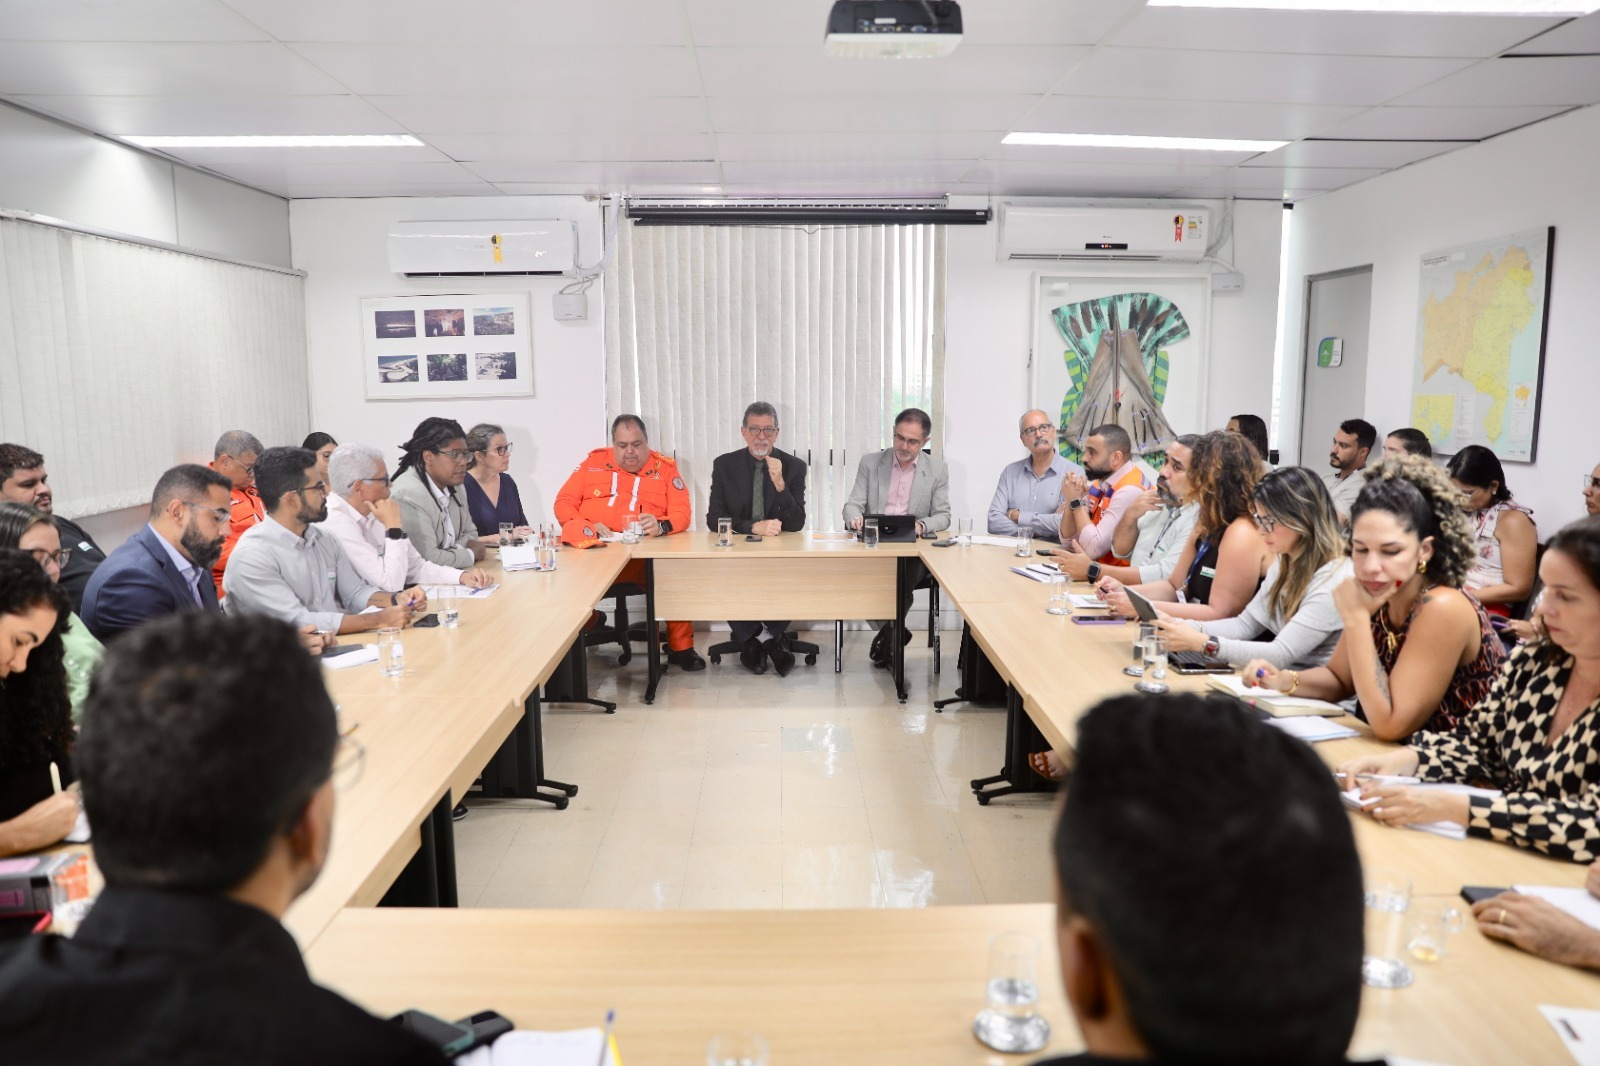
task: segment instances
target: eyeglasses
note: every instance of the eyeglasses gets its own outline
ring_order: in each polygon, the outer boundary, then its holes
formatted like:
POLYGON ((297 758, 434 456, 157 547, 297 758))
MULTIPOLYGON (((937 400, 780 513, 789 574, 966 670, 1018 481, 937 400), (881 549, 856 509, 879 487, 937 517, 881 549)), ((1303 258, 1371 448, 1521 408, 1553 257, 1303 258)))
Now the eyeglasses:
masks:
POLYGON ((231 511, 227 508, 210 508, 198 503, 185 502, 184 506, 197 512, 210 514, 217 522, 225 522, 231 519, 231 511))
POLYGON ((1264 533, 1271 534, 1278 524, 1278 520, 1271 515, 1252 512, 1251 517, 1259 529, 1264 533))
POLYGON ((366 748, 351 735, 356 727, 352 727, 340 736, 335 753, 331 777, 336 792, 346 792, 353 788, 362 776, 366 755, 366 748))
POLYGON ((358 478, 353 480, 357 482, 376 482, 381 483, 386 486, 391 484, 393 480, 388 476, 378 477, 358 478))
POLYGON ((246 475, 252 476, 256 467, 254 463, 246 465, 237 457, 229 455, 228 457, 233 463, 241 468, 246 475))
POLYGON ((894 433, 894 441, 898 444, 905 447, 920 449, 925 442, 924 440, 905 437, 898 433, 894 433))
POLYGON ((42 567, 48 566, 49 562, 53 559, 59 567, 65 568, 72 554, 72 549, 60 549, 54 552, 42 548, 38 549, 30 549, 30 553, 38 564, 42 567))
POLYGON ((507 456, 511 454, 513 447, 512 443, 508 443, 488 450, 499 456, 507 456))
POLYGON ((325 480, 293 490, 303 498, 307 492, 316 492, 326 495, 328 490, 325 480))
POLYGON ((745 431, 754 436, 769 438, 775 438, 779 431, 779 427, 775 425, 768 427, 758 427, 744 426, 745 431))
POLYGON ((1022 436, 1027 437, 1034 437, 1054 433, 1056 428, 1053 424, 1045 423, 1029 427, 1025 427, 1021 431, 1022 436))
POLYGON ((467 450, 450 450, 446 451, 440 451, 435 453, 451 460, 457 463, 465 463, 470 461, 472 456, 472 452, 467 450))

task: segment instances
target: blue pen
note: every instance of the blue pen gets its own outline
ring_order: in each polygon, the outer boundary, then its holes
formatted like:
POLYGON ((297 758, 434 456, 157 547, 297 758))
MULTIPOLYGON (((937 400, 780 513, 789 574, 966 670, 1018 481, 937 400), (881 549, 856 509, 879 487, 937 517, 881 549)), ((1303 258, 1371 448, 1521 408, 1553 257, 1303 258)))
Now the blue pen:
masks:
POLYGON ((605 1066, 607 1059, 615 1015, 615 1009, 608 1009, 605 1023, 597 1066, 605 1066))
POLYGON ((1260 679, 1264 678, 1265 672, 1265 668, 1258 668, 1256 675, 1257 678, 1260 679))

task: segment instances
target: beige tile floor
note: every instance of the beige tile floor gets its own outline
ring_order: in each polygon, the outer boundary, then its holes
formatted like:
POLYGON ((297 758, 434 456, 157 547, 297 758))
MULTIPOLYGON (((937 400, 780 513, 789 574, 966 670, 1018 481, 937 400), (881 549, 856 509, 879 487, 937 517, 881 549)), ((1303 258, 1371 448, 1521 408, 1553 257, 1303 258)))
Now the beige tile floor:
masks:
MULTIPOLYGON (((996 773, 1002 761, 1004 711, 956 705, 937 715, 930 702, 956 686, 954 632, 945 640, 944 673, 936 678, 921 634, 908 649, 909 701, 899 705, 887 673, 867 663, 868 633, 847 633, 843 674, 832 671, 831 633, 822 631, 823 654, 814 668, 799 664, 788 679, 749 675, 731 657, 692 676, 671 669, 654 705, 643 705, 643 656, 618 669, 614 646, 589 653, 593 694, 620 703, 614 716, 573 705, 548 707, 544 722, 547 774, 581 786, 567 811, 515 799, 469 799, 470 816, 455 826, 460 903, 465 907, 738 908, 910 907, 985 902, 1041 902, 1051 899, 1049 839, 1053 802, 1048 794, 1007 797, 981 808, 970 794, 969 779, 996 773)), ((701 634, 697 645, 703 650, 722 634, 701 634)))

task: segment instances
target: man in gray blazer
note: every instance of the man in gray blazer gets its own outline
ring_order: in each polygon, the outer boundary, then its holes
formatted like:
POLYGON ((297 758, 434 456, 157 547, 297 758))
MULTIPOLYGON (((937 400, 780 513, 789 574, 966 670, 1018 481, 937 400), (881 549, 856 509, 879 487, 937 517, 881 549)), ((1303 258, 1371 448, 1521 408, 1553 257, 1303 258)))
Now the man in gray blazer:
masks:
MULTIPOLYGON (((860 530, 865 514, 915 514, 918 534, 946 530, 951 522, 947 468, 941 460, 922 451, 931 436, 931 418, 922 410, 910 407, 895 416, 893 446, 865 456, 859 462, 856 480, 842 511, 845 522, 850 529, 860 530)), ((902 592, 898 613, 903 643, 909 643, 910 635, 903 625, 915 589, 928 586, 928 574, 920 562, 912 559, 907 583, 902 592)), ((889 637, 892 628, 885 624, 871 645, 871 658, 875 665, 887 669, 891 660, 889 637)))
POLYGON ((424 420, 416 429, 412 438, 401 446, 403 454, 391 483, 391 497, 400 504, 403 532, 423 560, 458 569, 470 568, 486 556, 486 546, 476 537, 476 529, 470 517, 462 485, 466 477, 471 454, 466 445, 466 435, 458 421, 435 417, 424 420))

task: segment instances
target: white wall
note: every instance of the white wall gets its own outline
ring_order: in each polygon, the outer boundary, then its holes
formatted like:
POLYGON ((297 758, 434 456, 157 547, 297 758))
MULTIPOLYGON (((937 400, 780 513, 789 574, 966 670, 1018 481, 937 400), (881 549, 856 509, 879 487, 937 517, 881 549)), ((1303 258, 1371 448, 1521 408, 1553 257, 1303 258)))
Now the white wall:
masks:
POLYGON ((1556 226, 1536 464, 1508 464, 1507 479, 1517 498, 1535 509, 1542 540, 1583 513, 1578 474, 1591 470, 1600 456, 1593 420, 1600 381, 1587 315, 1600 283, 1600 212, 1596 207, 1594 174, 1600 169, 1600 107, 1588 107, 1297 205, 1292 226, 1285 336, 1284 443, 1298 440, 1298 385, 1305 276, 1349 267, 1373 265, 1372 304, 1365 414, 1381 433, 1409 424, 1421 255, 1444 247, 1551 225, 1556 226))
MULTIPOLYGON (((952 505, 957 516, 973 517, 975 528, 981 528, 1001 467, 1025 454, 1016 434, 1017 419, 1029 408, 1050 405, 1029 394, 1030 309, 1033 273, 1087 273, 1093 264, 1067 263, 1058 271, 1037 263, 1000 263, 996 259, 997 222, 984 226, 952 226, 949 231, 947 330, 943 454, 951 469, 952 505)), ((1275 202, 1241 201, 1235 204, 1234 246, 1218 250, 1246 277, 1242 292, 1213 294, 1205 425, 1174 425, 1177 432, 1199 432, 1223 427, 1234 413, 1257 413, 1269 419, 1278 292, 1282 207, 1275 202)), ((1102 265, 1099 270, 1147 277, 1162 270, 1162 264, 1102 265)), ((1214 219, 1220 217, 1224 204, 1210 201, 1214 219)))
POLYGON ((578 221, 581 263, 595 263, 601 251, 601 212, 598 205, 573 197, 488 197, 296 200, 291 202, 290 217, 294 266, 305 270, 312 429, 328 432, 341 442, 360 441, 384 450, 392 472, 398 460, 398 447, 424 418, 437 415, 456 419, 467 429, 479 421, 502 424, 514 446, 510 472, 516 479, 530 522, 553 522, 552 501, 561 484, 587 452, 608 442, 604 405, 604 296, 599 283, 590 289, 587 320, 557 323, 550 300, 567 279, 532 277, 492 279, 404 279, 389 270, 386 243, 390 222, 401 220, 459 219, 570 219, 578 221), (360 299, 376 295, 529 292, 532 317, 533 395, 524 397, 369 401, 364 395, 360 299))

